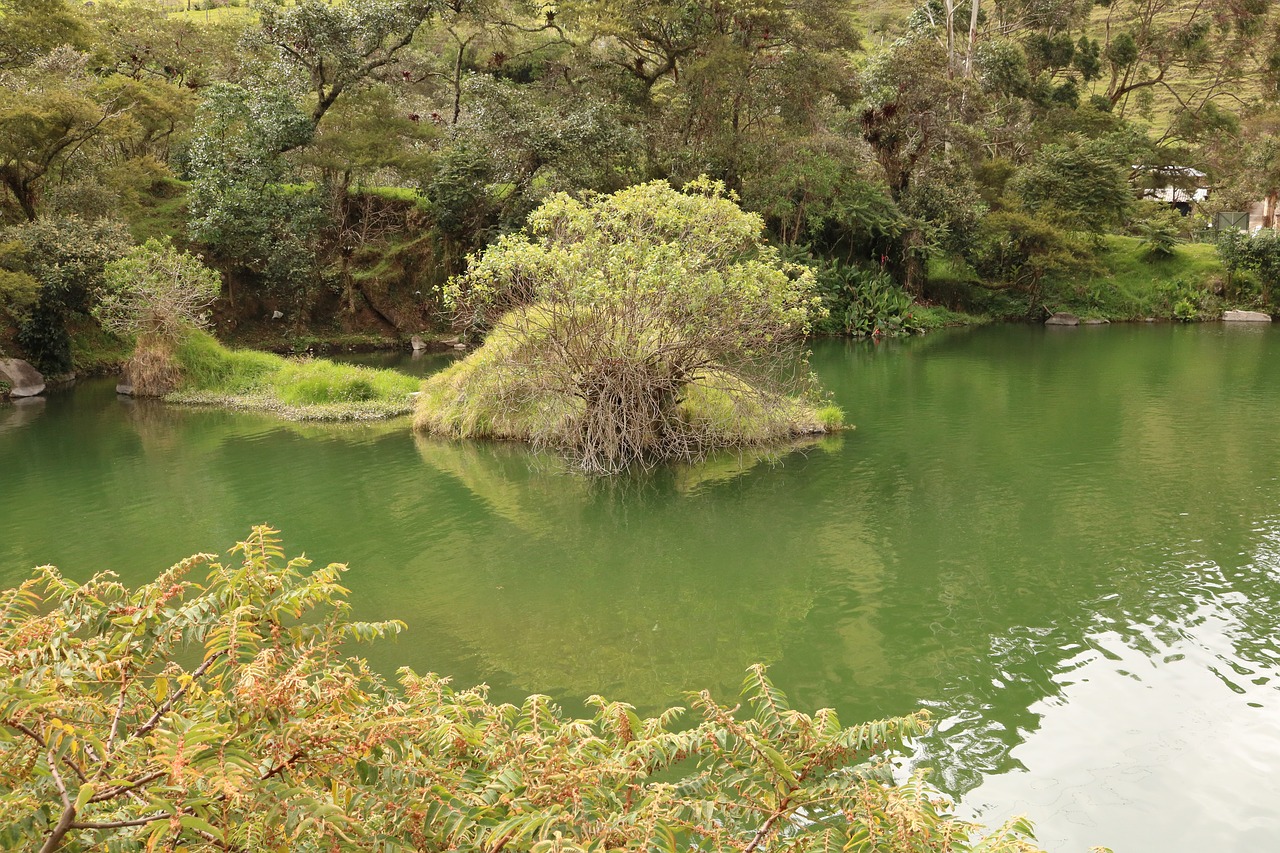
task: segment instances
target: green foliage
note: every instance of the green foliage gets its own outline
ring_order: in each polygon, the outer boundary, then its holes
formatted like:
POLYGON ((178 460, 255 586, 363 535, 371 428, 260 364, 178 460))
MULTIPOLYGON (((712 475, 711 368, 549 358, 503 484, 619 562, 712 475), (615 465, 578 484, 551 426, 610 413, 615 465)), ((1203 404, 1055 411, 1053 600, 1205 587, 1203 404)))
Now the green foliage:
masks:
POLYGON ((231 84, 218 84, 207 89, 197 117, 197 130, 184 157, 192 180, 188 196, 191 235, 219 256, 256 273, 277 293, 294 293, 301 284, 313 281, 317 275, 316 238, 324 219, 320 201, 314 191, 289 186, 295 171, 282 152, 309 142, 315 130, 309 118, 299 110, 289 93, 279 89, 251 90, 231 84))
POLYGON ((309 90, 312 97, 310 120, 314 128, 343 94, 361 85, 377 70, 393 62, 397 53, 407 46, 422 23, 434 11, 435 4, 429 0, 361 0, 357 2, 328 2, 324 0, 304 0, 287 4, 281 0, 260 0, 253 5, 259 16, 259 29, 250 36, 251 42, 274 49, 280 60, 279 68, 309 90))
POLYGON ((177 249, 170 242, 152 239, 105 266, 105 288, 93 313, 105 327, 120 334, 155 336, 175 340, 183 331, 205 324, 205 312, 221 291, 221 275, 205 266, 198 257, 177 249))
POLYGON ((76 584, 48 565, 0 596, 0 768, 0 837, 7 846, 121 850, 164 845, 191 851, 288 849, 295 851, 511 849, 548 851, 624 850, 931 851, 1034 852, 1026 821, 1013 821, 982 839, 974 826, 950 817, 946 801, 919 776, 894 785, 883 759, 928 727, 925 713, 846 726, 829 708, 811 714, 792 709, 761 666, 750 668, 737 707, 723 706, 706 692, 691 695, 692 714, 676 707, 643 719, 628 705, 591 696, 592 717, 571 720, 545 696, 531 696, 518 707, 491 703, 483 688, 456 689, 439 676, 402 670, 395 688, 352 654, 352 645, 399 634, 403 623, 352 621, 340 563, 314 569, 306 558, 287 559, 274 530, 259 526, 223 560, 201 553, 178 563, 150 583, 130 590, 108 572, 76 584))
POLYGON ((1138 238, 1111 235, 1093 255, 1090 263, 1069 276, 1049 282, 1043 290, 1043 301, 1048 310, 1064 310, 1084 316, 1099 316, 1114 320, 1138 320, 1150 317, 1169 319, 1199 319, 1221 315, 1222 302, 1219 296, 1225 277, 1225 270, 1212 245, 1186 244, 1176 247, 1172 256, 1164 259, 1151 258, 1138 238))
POLYGON ((20 241, 12 240, 0 245, 0 309, 13 323, 22 324, 30 319, 32 309, 37 304, 40 292, 40 281, 24 270, 26 250, 20 241))
POLYGON ((969 260, 977 274, 985 281, 1034 294, 1045 277, 1080 270, 1082 265, 1076 250, 1057 227, 1039 218, 1018 212, 1002 211, 988 215, 982 223, 977 238, 969 250, 969 260))
POLYGON ((467 244, 469 248, 479 248, 488 234, 497 224, 499 217, 498 201, 490 189, 493 173, 491 160, 483 150, 458 145, 448 149, 442 156, 426 190, 439 230, 447 237, 467 244))
POLYGON ((1073 230, 1100 232, 1123 221, 1135 198, 1127 179, 1132 157, 1127 140, 1110 137, 1091 139, 1076 136, 1064 142, 1044 145, 1013 179, 1011 188, 1029 212, 1073 230))
POLYGON ((1177 246, 1183 242, 1178 224, 1165 217, 1151 217, 1135 223, 1134 230, 1149 258, 1158 259, 1171 257, 1175 254, 1177 246))
MULTIPOLYGON (((494 367, 530 396, 528 406, 549 406, 563 418, 556 429, 538 435, 554 436, 558 446, 576 455, 587 470, 610 472, 660 459, 687 457, 739 440, 737 434, 692 429, 679 408, 689 386, 716 378, 721 391, 733 397, 756 395, 772 400, 783 397, 776 380, 795 367, 797 355, 790 347, 822 312, 809 269, 782 261, 776 249, 762 242, 763 220, 740 209, 721 184, 703 179, 678 192, 662 181, 580 201, 559 194, 530 215, 528 233, 501 237, 480 257, 471 257, 468 273, 450 281, 445 295, 463 323, 475 330, 500 329, 511 343, 494 367)), ((436 421, 420 414, 418 424, 427 428, 436 421)))
POLYGON ((86 35, 83 26, 64 0, 3 0, 0 4, 0 69, 9 70, 27 65, 51 50, 63 45, 81 45, 86 35))
POLYGON ((1218 255, 1230 274, 1234 275, 1242 271, 1251 271, 1257 275, 1261 287, 1263 304, 1270 307, 1276 286, 1280 281, 1280 234, 1270 229, 1264 229, 1251 236, 1240 231, 1228 230, 1219 235, 1217 245, 1218 255))
POLYGON ((94 295, 103 284, 105 265, 123 255, 131 241, 123 225, 109 220, 86 222, 76 217, 42 219, 4 230, 4 238, 12 246, 8 256, 19 269, 12 272, 29 276, 39 283, 38 298, 19 327, 18 341, 29 359, 44 373, 59 374, 72 370, 71 346, 66 325, 74 315, 86 313, 94 306, 94 295), (14 243, 21 245, 21 250, 12 247, 14 243))
POLYGON ((407 414, 412 408, 410 395, 416 391, 420 381, 403 373, 341 364, 317 358, 287 359, 273 354, 246 350, 228 350, 206 333, 192 331, 184 335, 173 354, 182 377, 177 391, 167 397, 173 401, 265 410, 293 420, 366 420, 407 414))
POLYGON ((823 138, 802 138, 787 152, 780 152, 777 167, 746 182, 743 193, 744 206, 761 213, 771 230, 784 245, 806 246, 818 253, 847 258, 877 257, 886 251, 905 226, 902 214, 881 183, 864 175, 855 159, 856 153, 849 144, 823 138))
POLYGON ((918 331, 919 327, 913 319, 914 302, 883 269, 858 267, 836 261, 819 266, 816 276, 818 290, 828 314, 817 324, 817 331, 828 334, 845 334, 861 337, 893 336, 918 331))
MULTIPOLYGON (((593 97, 584 96, 553 109, 530 95, 527 87, 481 74, 464 82, 461 95, 469 105, 453 129, 455 139, 464 152, 483 152, 489 182, 511 187, 501 200, 500 223, 517 228, 531 210, 556 192, 577 190, 612 191, 632 183, 641 176, 635 168, 641 141, 616 107, 593 97)), ((463 153, 451 166, 462 169, 464 178, 475 171, 463 153)), ((441 176, 432 180, 438 196, 441 176)))

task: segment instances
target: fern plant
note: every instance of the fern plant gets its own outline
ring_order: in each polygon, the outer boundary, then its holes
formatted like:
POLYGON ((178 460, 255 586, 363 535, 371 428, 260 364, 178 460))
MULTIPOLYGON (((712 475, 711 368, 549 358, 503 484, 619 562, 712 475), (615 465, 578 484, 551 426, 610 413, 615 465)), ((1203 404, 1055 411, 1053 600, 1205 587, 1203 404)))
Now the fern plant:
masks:
POLYGON ((569 719, 547 696, 530 696, 520 707, 490 702, 484 688, 455 689, 446 678, 403 670, 394 688, 351 652, 350 646, 401 632, 402 623, 351 621, 339 563, 313 570, 304 558, 286 560, 275 530, 258 526, 225 563, 206 553, 186 559, 135 590, 104 573, 78 584, 48 566, 0 599, 0 847, 38 850, 337 851, 744 851, 1033 851, 1028 825, 1017 820, 986 836, 948 814, 945 800, 919 776, 895 785, 883 763, 889 752, 926 730, 924 713, 847 726, 829 709, 810 714, 793 709, 760 665, 747 672, 742 706, 726 707, 704 692, 691 696, 692 720, 679 707, 642 719, 630 705, 593 697, 590 719, 569 719))

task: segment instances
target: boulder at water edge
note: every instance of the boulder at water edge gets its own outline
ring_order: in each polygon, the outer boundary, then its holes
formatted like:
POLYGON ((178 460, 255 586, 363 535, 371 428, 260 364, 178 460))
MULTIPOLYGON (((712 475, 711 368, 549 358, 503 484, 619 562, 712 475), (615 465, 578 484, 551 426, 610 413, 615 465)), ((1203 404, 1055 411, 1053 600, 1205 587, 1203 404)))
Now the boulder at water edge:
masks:
POLYGON ((15 397, 28 397, 40 395, 45 389, 46 385, 44 377, 27 362, 19 359, 0 359, 0 381, 7 382, 10 386, 9 395, 15 397))
POLYGON ((1262 312, 1239 310, 1229 310, 1224 313, 1223 318, 1224 322, 1272 322, 1270 315, 1262 312))
POLYGON ((1076 316, 1072 314, 1064 312, 1056 312, 1045 321, 1045 325, 1050 326, 1076 326, 1080 325, 1080 319, 1076 316))

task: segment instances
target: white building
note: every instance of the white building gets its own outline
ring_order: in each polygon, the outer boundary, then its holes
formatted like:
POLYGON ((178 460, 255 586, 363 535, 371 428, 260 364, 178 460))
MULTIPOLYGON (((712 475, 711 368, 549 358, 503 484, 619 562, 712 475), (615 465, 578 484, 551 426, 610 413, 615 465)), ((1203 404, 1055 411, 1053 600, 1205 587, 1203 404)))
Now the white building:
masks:
POLYGON ((1183 213, 1189 213, 1192 207, 1197 203, 1205 201, 1209 198, 1210 188, 1207 184, 1205 173, 1190 167, 1174 166, 1135 166, 1134 170, 1141 188, 1141 198, 1167 203, 1179 208, 1183 213))

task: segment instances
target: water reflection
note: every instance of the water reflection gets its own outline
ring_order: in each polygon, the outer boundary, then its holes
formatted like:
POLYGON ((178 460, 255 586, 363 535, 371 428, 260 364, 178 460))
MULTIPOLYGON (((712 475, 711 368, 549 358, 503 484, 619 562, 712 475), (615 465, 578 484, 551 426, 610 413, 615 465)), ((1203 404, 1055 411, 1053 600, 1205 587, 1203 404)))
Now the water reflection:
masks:
MULTIPOLYGON (((803 543, 804 530, 785 531, 773 524, 776 495, 765 482, 742 479, 756 466, 772 463, 788 469, 805 458, 796 451, 782 460, 776 453, 730 454, 705 463, 608 483, 571 474, 512 445, 447 443, 419 437, 416 448, 429 466, 454 478, 490 511, 483 530, 452 530, 409 563, 409 577, 430 578, 433 622, 459 637, 509 680, 576 699, 601 691, 653 709, 678 698, 695 684, 733 696, 748 664, 778 659, 785 638, 812 607, 813 562, 789 557, 803 550, 822 552, 822 543, 803 543), (733 566, 732 577, 715 584, 707 573, 712 566, 733 566)), ((859 563, 874 564, 874 555, 864 552, 859 563)))

